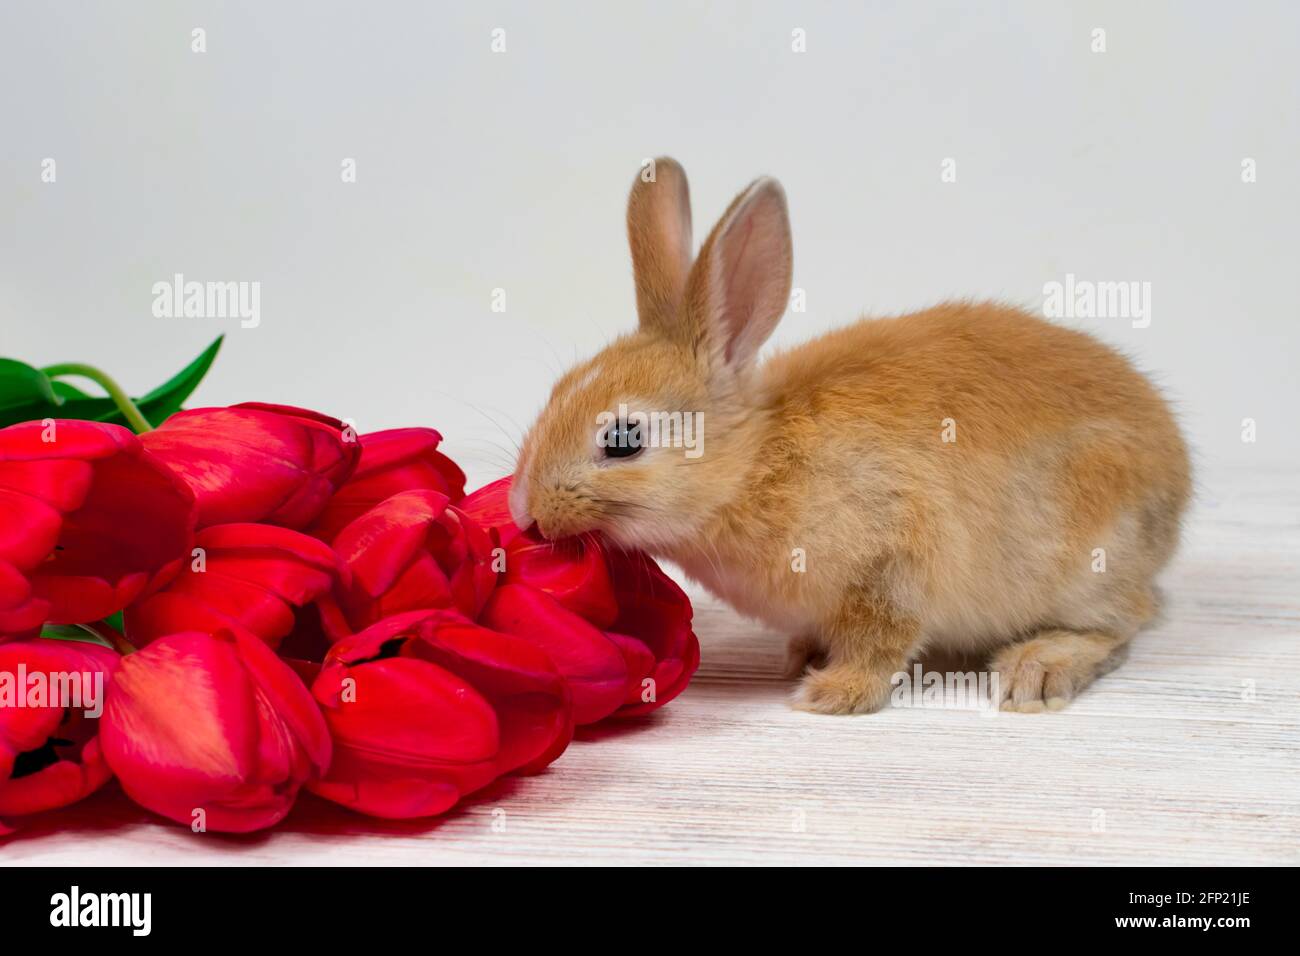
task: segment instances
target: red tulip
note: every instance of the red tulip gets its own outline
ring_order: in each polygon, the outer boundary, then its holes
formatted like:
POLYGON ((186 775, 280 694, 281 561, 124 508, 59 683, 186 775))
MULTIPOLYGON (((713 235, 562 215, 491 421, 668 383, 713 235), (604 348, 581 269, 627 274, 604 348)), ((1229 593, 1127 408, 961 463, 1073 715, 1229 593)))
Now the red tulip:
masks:
POLYGON ((513 635, 541 649, 554 663, 569 684, 573 699, 574 719, 577 724, 591 723, 613 714, 628 698, 636 682, 654 666, 649 651, 633 642, 611 641, 606 634, 541 591, 515 584, 499 586, 492 594, 480 617, 480 622, 497 631, 513 635), (638 650, 640 654, 634 662, 629 660, 638 650))
POLYGON ((337 490, 310 530, 313 535, 329 541, 349 523, 394 494, 411 490, 432 490, 445 494, 453 505, 464 497, 465 475, 452 460, 438 451, 442 436, 431 428, 404 428, 371 433, 361 436, 362 451, 358 466, 350 479, 337 490))
POLYGON ((159 637, 185 630, 213 631, 223 627, 243 627, 274 647, 295 628, 295 610, 309 604, 347 575, 339 558, 328 545, 303 533, 271 525, 238 523, 212 526, 200 531, 195 539, 196 550, 203 550, 168 587, 126 608, 125 625, 128 639, 140 647, 159 637))
POLYGON ((335 490, 349 478, 362 451, 355 435, 338 420, 311 411, 285 406, 247 403, 225 408, 205 408, 179 412, 141 438, 147 449, 182 478, 193 490, 198 502, 199 527, 236 522, 257 522, 302 529, 318 516, 335 490))
POLYGON ((548 594, 560 604, 600 628, 609 628, 619 615, 619 605, 611 583, 607 556, 598 536, 587 535, 550 542, 541 538, 534 529, 516 537, 506 549, 503 583, 518 583, 548 594))
POLYGON ((700 664, 700 646, 691 626, 693 612, 688 596, 644 553, 613 550, 606 554, 619 613, 607 632, 610 637, 625 636, 650 651, 654 666, 632 687, 625 705, 615 715, 621 717, 634 716, 654 710, 678 696, 686 687, 700 664))
POLYGON ((512 476, 506 476, 479 489, 466 496, 457 506, 483 527, 495 529, 503 546, 507 546, 522 532, 515 523, 509 509, 508 497, 512 481, 512 476))
POLYGON ((185 485, 144 451, 139 440, 123 427, 95 422, 60 420, 19 424, 0 430, 0 635, 32 632, 44 622, 79 623, 109 616, 173 577, 190 548, 194 524, 195 499, 185 485))
POLYGON ((100 738, 106 760, 128 795, 142 806, 178 822, 217 831, 246 832, 273 825, 287 814, 301 786, 326 772, 332 748, 322 716, 302 680, 256 636, 234 629, 208 633, 190 631, 165 636, 121 660, 101 725, 100 738))
POLYGON ((350 582, 319 601, 326 631, 334 641, 392 615, 406 611, 453 607, 472 617, 478 613, 496 581, 491 565, 493 543, 487 533, 449 504, 447 496, 431 490, 416 490, 395 494, 345 527, 332 543, 350 571, 350 582))
POLYGON ((506 552, 504 583, 517 583, 545 592, 565 607, 599 627, 609 627, 618 615, 618 605, 611 585, 605 551, 599 536, 591 534, 554 541, 545 540, 534 527, 523 532, 515 526, 507 505, 511 478, 507 477, 473 492, 458 506, 480 525, 494 530, 506 552))
POLYGON ((573 728, 568 689, 547 656, 526 642, 481 628, 451 610, 409 612, 388 618, 334 645, 312 687, 334 739, 334 760, 326 777, 308 787, 319 795, 359 811, 386 818, 410 818, 439 814, 449 809, 463 796, 508 772, 538 772, 566 748, 573 728))
POLYGON ((499 536, 505 547, 505 574, 479 619, 487 625, 543 646, 572 685, 576 721, 582 725, 609 716, 633 716, 660 707, 683 690, 699 665, 699 643, 691 628, 692 609, 688 598, 649 556, 608 546, 598 534, 549 542, 534 530, 520 531, 510 517, 508 505, 509 477, 468 495, 460 507, 499 536))
POLYGON ((4 820, 69 805, 97 790, 111 775, 97 739, 98 716, 119 655, 101 645, 70 640, 41 639, 0 644, 0 834, 7 830, 4 820))

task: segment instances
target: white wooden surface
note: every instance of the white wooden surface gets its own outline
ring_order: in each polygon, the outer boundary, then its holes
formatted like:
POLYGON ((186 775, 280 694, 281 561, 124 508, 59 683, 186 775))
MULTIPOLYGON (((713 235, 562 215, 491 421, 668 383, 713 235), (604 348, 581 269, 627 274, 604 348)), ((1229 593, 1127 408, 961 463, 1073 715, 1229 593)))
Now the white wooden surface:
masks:
POLYGON ((1163 579, 1167 602, 1163 624, 1139 636, 1128 664, 1103 680, 1063 713, 988 717, 969 712, 915 709, 836 719, 793 712, 784 705, 792 685, 778 677, 784 640, 703 599, 696 610, 705 663, 685 695, 654 717, 584 734, 544 776, 502 783, 441 821, 396 825, 369 821, 307 799, 276 832, 248 838, 201 835, 153 820, 110 790, 73 812, 0 845, 0 864, 63 864, 633 863, 1258 864, 1300 864, 1300 473, 1239 471, 1204 480, 1182 554, 1163 579))

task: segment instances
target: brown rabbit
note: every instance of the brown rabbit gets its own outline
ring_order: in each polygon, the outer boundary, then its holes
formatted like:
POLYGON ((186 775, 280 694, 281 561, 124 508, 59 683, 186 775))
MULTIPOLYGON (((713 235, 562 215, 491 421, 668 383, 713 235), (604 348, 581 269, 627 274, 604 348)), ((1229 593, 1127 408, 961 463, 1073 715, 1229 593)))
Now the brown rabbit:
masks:
POLYGON ((1006 710, 1056 710, 1120 661, 1130 638, 1154 613, 1153 578, 1174 552, 1190 483, 1187 449, 1165 401, 1124 357, 1090 337, 1001 305, 953 303, 901 317, 858 322, 757 364, 755 356, 785 311, 792 281, 792 246, 784 191, 773 179, 758 179, 735 198, 693 261, 688 186, 680 165, 662 157, 634 182, 627 213, 640 326, 561 378, 522 447, 510 501, 515 520, 552 538, 592 530, 673 561, 738 610, 792 633, 791 660, 804 675, 796 702, 802 709, 835 714, 875 711, 890 700, 891 678, 925 648, 990 653, 1006 710), (692 456, 662 440, 653 448, 639 427, 653 412, 702 414, 703 453, 692 456))

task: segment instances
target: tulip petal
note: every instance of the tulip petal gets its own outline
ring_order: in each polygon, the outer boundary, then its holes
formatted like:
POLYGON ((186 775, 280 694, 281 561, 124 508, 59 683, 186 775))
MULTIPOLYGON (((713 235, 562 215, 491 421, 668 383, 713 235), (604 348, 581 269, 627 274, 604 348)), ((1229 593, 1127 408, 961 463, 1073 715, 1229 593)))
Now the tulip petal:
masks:
POLYGON ((66 806, 85 797, 102 785, 110 776, 95 736, 99 723, 89 711, 104 704, 103 696, 110 686, 119 655, 102 645, 70 640, 37 639, 0 644, 0 817, 14 818, 66 806), (26 682, 19 682, 19 674, 27 674, 26 682))
POLYGON ((0 632, 23 628, 39 610, 52 623, 78 623, 106 617, 165 583, 174 573, 192 538, 195 506, 192 494, 171 472, 146 454, 139 440, 124 428, 97 422, 55 420, 49 423, 31 422, 0 429, 0 560, 26 577, 32 594, 22 607, 0 605, 0 632))
POLYGON ((521 532, 514 522, 509 509, 508 497, 512 479, 509 475, 481 488, 465 497, 457 506, 481 527, 494 529, 498 534, 501 545, 508 548, 513 541, 521 532))
POLYGON ((49 607, 48 603, 34 598, 30 581, 18 569, 8 562, 0 560, 0 636, 38 626, 43 623, 49 607))
POLYGON ((397 655, 408 638, 390 636, 380 627, 349 638, 333 647, 312 689, 320 703, 334 741, 334 760, 327 775, 308 787, 318 795, 367 814, 389 818, 408 818, 440 813, 451 807, 462 794, 487 784, 496 776, 495 761, 500 742, 497 718, 491 705, 461 678, 428 661, 397 655))
POLYGON ((420 549, 429 533, 429 527, 442 515, 448 502, 446 495, 428 491, 412 491, 394 495, 346 527, 333 542, 334 548, 349 566, 357 588, 372 596, 377 596, 392 585, 405 566, 420 549))
POLYGON ((548 595, 523 586, 510 584, 497 587, 479 619, 492 629, 515 635, 542 649, 569 683, 573 697, 574 719, 577 724, 590 723, 612 714, 624 701, 629 683, 628 666, 618 646, 605 638, 604 633, 562 606, 548 595))
POLYGON ((381 817, 408 818, 444 812, 463 796, 509 771, 536 772, 556 758, 573 735, 570 702, 565 682, 543 652, 521 640, 479 627, 453 610, 412 611, 389 617, 333 646, 313 685, 313 693, 323 710, 335 740, 335 759, 325 779, 310 785, 313 792, 357 810, 381 817))
POLYGON ((191 562, 171 584, 157 594, 128 606, 125 617, 126 632, 138 646, 163 635, 184 630, 213 630, 223 627, 249 630, 274 647, 295 628, 297 610, 310 603, 347 575, 338 556, 329 546, 303 533, 276 526, 240 523, 207 527, 194 540, 204 560, 191 562))
POLYGON ((350 476, 361 453, 359 442, 349 438, 341 422, 318 413, 290 407, 249 403, 228 408, 205 408, 179 412, 141 439, 147 448, 191 487, 197 499, 199 527, 238 522, 259 522, 301 529, 315 519, 334 491, 350 476))
POLYGON ((322 772, 329 759, 329 736, 308 692, 296 675, 256 636, 236 630, 212 633, 186 632, 169 635, 122 659, 102 722, 100 738, 106 760, 129 796, 141 805, 185 825, 200 820, 208 829, 241 833, 275 824, 289 811, 300 786, 322 772))
POLYGON ((554 542, 544 541, 534 530, 516 537, 507 551, 505 582, 523 584, 548 594, 562 605, 602 629, 612 625, 618 615, 618 606, 610 581, 604 551, 595 535, 564 539, 554 542))
POLYGON ((322 619, 327 633, 335 640, 399 612, 454 607, 469 615, 477 614, 497 580, 491 567, 492 537, 457 509, 448 505, 447 495, 424 489, 402 492, 390 497, 346 526, 333 541, 333 546, 345 563, 351 581, 338 589, 333 597, 321 599, 322 619))
POLYGON ((648 556, 638 552, 609 554, 611 577, 619 605, 619 615, 612 630, 638 640, 650 650, 656 662, 652 677, 653 698, 646 701, 643 694, 617 713, 619 717, 635 716, 663 706, 683 691, 698 668, 700 656, 698 640, 691 627, 692 610, 688 596, 648 556))
POLYGON ((552 763, 567 746, 574 727, 569 686, 545 652, 524 639, 480 627, 455 612, 443 611, 428 614, 412 628, 420 640, 408 644, 403 652, 429 660, 464 677, 493 704, 501 724, 501 747, 496 760, 498 775, 512 771, 535 772, 552 763))
POLYGON ((453 503, 464 497, 465 476, 455 463, 436 450, 442 438, 437 431, 427 428, 401 428, 361 435, 362 454, 358 466, 350 479, 337 490, 311 529, 312 534, 330 541, 349 523, 393 495, 408 490, 432 490, 446 495, 453 503))
POLYGON ((272 705, 273 711, 292 735, 294 742, 302 748, 310 764, 312 777, 323 773, 330 761, 331 747, 329 734, 321 715, 301 679, 262 642, 250 634, 234 631, 234 638, 244 666, 254 683, 259 694, 272 705))
POLYGON ((59 458, 42 460, 0 461, 0 488, 45 502, 58 513, 76 510, 84 501, 93 481, 94 469, 89 461, 72 458, 59 458))
POLYGON ((62 525, 62 512, 47 502, 0 486, 0 557, 18 567, 33 567, 54 550, 62 525))

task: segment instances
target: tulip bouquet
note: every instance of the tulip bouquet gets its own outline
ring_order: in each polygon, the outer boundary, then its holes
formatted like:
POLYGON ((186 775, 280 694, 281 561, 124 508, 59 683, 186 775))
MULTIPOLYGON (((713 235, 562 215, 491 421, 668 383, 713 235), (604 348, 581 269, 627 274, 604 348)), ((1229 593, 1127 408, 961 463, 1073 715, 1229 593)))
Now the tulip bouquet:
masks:
POLYGON ((359 435, 343 422, 309 410, 256 403, 181 410, 216 355, 220 339, 176 377, 140 399, 131 399, 112 379, 88 365, 41 368, 0 360, 0 833, 33 814, 78 802, 114 778, 135 803, 196 830, 246 832, 274 825, 288 813, 301 789, 365 814, 391 819, 437 815, 502 775, 537 773, 561 755, 578 725, 650 712, 682 692, 700 660, 688 598, 650 559, 591 536, 551 542, 510 522, 506 478, 466 495, 464 473, 443 453, 433 428, 405 428, 359 435), (90 378, 107 393, 96 397, 67 382, 70 377, 90 378))

